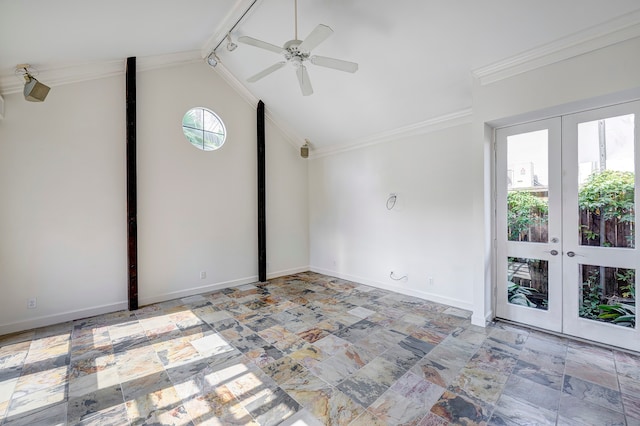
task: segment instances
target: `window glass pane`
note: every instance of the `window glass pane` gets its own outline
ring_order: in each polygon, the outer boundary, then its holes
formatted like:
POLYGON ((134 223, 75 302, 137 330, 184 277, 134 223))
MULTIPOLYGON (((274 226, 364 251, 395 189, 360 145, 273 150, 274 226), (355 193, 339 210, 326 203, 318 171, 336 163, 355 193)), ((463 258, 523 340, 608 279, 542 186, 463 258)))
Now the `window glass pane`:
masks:
POLYGON ((198 128, 200 127, 200 118, 199 120, 200 115, 199 111, 194 109, 189 111, 185 114, 185 115, 183 119, 183 126, 197 129, 198 128))
POLYGON ((218 133, 204 132, 204 150, 213 150, 217 149, 222 145, 223 141, 223 135, 217 134, 218 133))
POLYGON ((201 130, 192 129, 188 128, 183 128, 183 132, 191 144, 197 148, 203 149, 204 143, 203 138, 203 134, 201 130))
POLYGON ((508 192, 507 199, 508 241, 548 242, 548 130, 544 130, 515 135, 507 137, 507 182, 508 192))
POLYGON ((204 118, 204 122, 203 126, 204 130, 217 133, 223 133, 222 122, 212 113, 205 110, 204 118))
POLYGON ((207 151, 215 150, 219 148, 224 144, 226 137, 226 130, 224 125, 218 116, 211 111, 204 108, 194 108, 186 112, 182 121, 183 132, 188 141, 194 146, 199 149, 207 151))
POLYGON ((508 257, 507 270, 508 281, 507 292, 508 302, 512 304, 544 310, 548 310, 549 301, 548 296, 548 261, 536 259, 508 257))
POLYGON ((634 160, 634 114, 581 123, 578 126, 579 194, 579 240, 581 245, 605 247, 635 248, 635 214, 634 195, 635 191, 634 160))
POLYGON ((595 265, 579 265, 581 282, 579 312, 579 316, 583 318, 628 327, 635 327, 635 269, 607 267, 595 265))

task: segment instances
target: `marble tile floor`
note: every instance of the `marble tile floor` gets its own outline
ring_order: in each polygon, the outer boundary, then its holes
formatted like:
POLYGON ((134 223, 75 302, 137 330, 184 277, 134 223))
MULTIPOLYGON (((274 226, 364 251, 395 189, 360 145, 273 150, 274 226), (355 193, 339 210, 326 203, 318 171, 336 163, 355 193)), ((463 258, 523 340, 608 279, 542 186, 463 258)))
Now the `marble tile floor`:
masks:
POLYGON ((266 284, 252 284, 151 305, 132 312, 123 311, 0 337, 0 425, 277 425, 522 425, 543 424, 572 425, 640 425, 640 356, 570 340, 497 322, 484 328, 471 325, 467 311, 310 272, 272 280, 266 284))

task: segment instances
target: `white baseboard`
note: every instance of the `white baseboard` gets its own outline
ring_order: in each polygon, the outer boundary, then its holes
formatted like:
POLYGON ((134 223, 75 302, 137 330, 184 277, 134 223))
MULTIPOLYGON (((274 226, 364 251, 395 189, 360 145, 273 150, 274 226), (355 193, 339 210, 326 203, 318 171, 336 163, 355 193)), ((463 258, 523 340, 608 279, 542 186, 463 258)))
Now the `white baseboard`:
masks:
POLYGON ((292 268, 290 269, 273 272, 268 272, 267 275, 267 279, 270 279, 277 278, 298 273, 306 272, 310 271, 310 267, 308 266, 304 266, 302 267, 292 268))
POLYGON ((32 318, 26 320, 0 325, 0 335, 8 334, 37 328, 65 322, 123 310, 127 309, 128 305, 126 301, 110 304, 102 305, 84 309, 80 309, 71 311, 32 318))
MULTIPOLYGON (((0 325, 0 336, 3 335, 56 324, 128 309, 128 305, 127 301, 121 301, 116 303, 58 313, 0 325)), ((139 305, 143 306, 151 304, 194 295, 257 282, 258 276, 250 276, 244 278, 233 280, 172 292, 146 297, 139 297, 139 305)), ((270 279, 302 272, 310 271, 309 266, 304 266, 285 270, 271 272, 267 274, 267 278, 270 279)))
POLYGON ((487 314, 483 316, 481 313, 477 315, 474 313, 471 318, 471 323, 474 325, 482 327, 486 327, 486 325, 492 321, 494 317, 493 311, 491 309, 487 314))
POLYGON ((448 297, 439 295, 401 287, 392 285, 385 283, 372 280, 365 278, 342 273, 313 266, 309 267, 311 271, 347 280, 354 282, 403 294, 420 298, 426 300, 466 310, 473 311, 473 304, 471 303, 448 297))
MULTIPOLYGON (((254 275, 248 277, 217 283, 172 292, 164 293, 158 295, 147 297, 140 297, 139 304, 142 306, 195 295, 205 293, 252 283, 258 282, 258 275, 254 275)), ((267 279, 271 279, 301 272, 305 272, 309 270, 309 266, 304 266, 285 270, 270 272, 267 273, 267 279)))
POLYGON ((146 297, 141 296, 139 299, 139 306, 144 306, 166 301, 195 295, 199 294, 212 292, 214 291, 256 282, 257 280, 257 275, 244 278, 206 285, 204 286, 194 287, 177 291, 169 292, 146 297))

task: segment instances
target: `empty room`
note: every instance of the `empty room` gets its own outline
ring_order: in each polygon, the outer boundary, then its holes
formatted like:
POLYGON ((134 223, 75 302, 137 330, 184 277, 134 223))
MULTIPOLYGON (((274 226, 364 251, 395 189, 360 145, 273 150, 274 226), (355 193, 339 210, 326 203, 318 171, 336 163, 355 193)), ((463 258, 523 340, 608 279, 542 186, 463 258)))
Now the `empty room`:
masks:
POLYGON ((623 425, 640 425, 640 331, 636 322, 635 290, 640 257, 636 235, 640 153, 640 7, 638 0, 486 1, 383 0, 56 0, 0 0, 0 425, 623 425))

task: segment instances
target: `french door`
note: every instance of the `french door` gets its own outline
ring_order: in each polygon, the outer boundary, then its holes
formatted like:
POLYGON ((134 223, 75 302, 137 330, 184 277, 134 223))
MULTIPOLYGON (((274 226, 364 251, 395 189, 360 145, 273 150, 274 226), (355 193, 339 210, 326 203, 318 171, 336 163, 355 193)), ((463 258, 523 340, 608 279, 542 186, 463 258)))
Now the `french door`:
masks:
POLYGON ((636 321, 636 269, 640 268, 640 256, 636 242, 638 168, 640 164, 639 128, 640 102, 634 102, 501 129, 496 132, 496 202, 497 282, 496 315, 500 317, 546 329, 633 350, 640 351, 640 334, 636 321))

